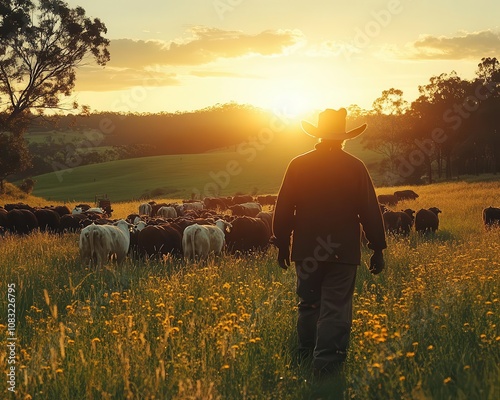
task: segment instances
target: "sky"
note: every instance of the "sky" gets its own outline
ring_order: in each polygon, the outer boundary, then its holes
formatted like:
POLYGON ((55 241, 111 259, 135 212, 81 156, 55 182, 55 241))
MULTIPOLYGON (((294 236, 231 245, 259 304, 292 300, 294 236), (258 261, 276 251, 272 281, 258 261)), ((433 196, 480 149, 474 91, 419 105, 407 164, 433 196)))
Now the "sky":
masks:
POLYGON ((410 102, 418 98, 418 86, 427 84, 432 76, 456 71, 462 79, 472 79, 482 57, 500 57, 500 2, 496 0, 353 0, 342 2, 322 0, 72 0, 66 2, 71 6, 82 6, 88 16, 98 18, 106 25, 111 59, 104 68, 90 61, 78 67, 75 94, 79 103, 89 105, 92 111, 147 112, 182 112, 233 102, 271 109, 289 115, 297 115, 305 111, 344 107, 354 104, 370 110, 373 101, 389 88, 402 90, 405 99, 410 102))

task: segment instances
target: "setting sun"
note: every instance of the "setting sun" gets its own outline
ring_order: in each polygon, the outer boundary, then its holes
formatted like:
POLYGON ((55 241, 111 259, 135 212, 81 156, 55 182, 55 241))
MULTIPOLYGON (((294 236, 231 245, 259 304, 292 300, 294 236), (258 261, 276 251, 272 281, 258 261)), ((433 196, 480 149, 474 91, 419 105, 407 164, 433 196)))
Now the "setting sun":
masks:
POLYGON ((312 111, 314 107, 312 103, 308 97, 299 93, 281 93, 276 95, 270 99, 270 108, 275 114, 279 114, 284 116, 290 119, 297 119, 302 117, 306 114, 312 111))

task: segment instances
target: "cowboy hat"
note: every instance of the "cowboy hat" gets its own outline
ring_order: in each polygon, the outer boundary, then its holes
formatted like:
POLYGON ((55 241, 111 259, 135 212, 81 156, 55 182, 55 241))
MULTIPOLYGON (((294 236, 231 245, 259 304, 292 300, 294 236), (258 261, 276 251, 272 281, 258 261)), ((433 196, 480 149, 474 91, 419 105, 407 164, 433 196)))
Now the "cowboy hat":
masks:
POLYGON ((304 132, 310 136, 328 140, 345 140, 352 139, 360 135, 366 128, 368 124, 364 124, 354 129, 347 132, 345 129, 347 112, 345 108, 338 109, 340 110, 327 109, 319 114, 318 119, 318 126, 316 126, 307 121, 301 121, 301 125, 304 132))

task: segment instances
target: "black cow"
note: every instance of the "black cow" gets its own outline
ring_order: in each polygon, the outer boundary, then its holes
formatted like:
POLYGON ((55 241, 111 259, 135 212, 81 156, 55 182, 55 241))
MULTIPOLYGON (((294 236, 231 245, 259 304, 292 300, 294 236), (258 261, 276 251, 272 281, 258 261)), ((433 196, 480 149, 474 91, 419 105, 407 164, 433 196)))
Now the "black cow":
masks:
POLYGON ((225 202, 224 199, 216 197, 205 197, 203 201, 204 203, 205 208, 212 210, 226 210, 228 207, 225 202))
POLYGON ((179 227, 174 226, 174 224, 163 224, 161 225, 149 225, 140 231, 137 238, 137 243, 140 253, 151 257, 157 255, 165 255, 170 253, 174 255, 182 255, 182 234, 179 227))
POLYGON ((46 208, 34 210, 34 214, 38 222, 38 226, 42 232, 58 232, 60 223, 60 216, 57 212, 52 209, 46 208))
POLYGON ((2 207, 0 207, 0 227, 2 227, 5 229, 7 229, 8 225, 8 221, 7 217, 8 211, 2 207))
POLYGON ((238 204, 229 207, 229 208, 234 216, 243 216, 256 217, 258 213, 262 211, 262 207, 259 203, 249 202, 251 203, 246 203, 238 204))
POLYGON ((271 206, 275 205, 277 197, 276 195, 266 195, 262 196, 258 196, 257 199, 256 199, 258 203, 264 206, 265 205, 271 205, 271 206))
POLYGON ((7 212, 8 228, 12 233, 27 234, 34 230, 38 228, 38 222, 36 217, 33 212, 27 209, 17 209, 15 208, 7 212))
POLYGON ((5 204, 4 207, 7 211, 10 211, 16 209, 23 209, 28 210, 32 212, 34 212, 35 209, 27 204, 19 202, 20 203, 15 203, 5 204))
POLYGON ((406 200, 414 200, 418 198, 420 196, 412 190, 402 190, 400 191, 395 191, 394 194, 398 199, 399 201, 406 200))
POLYGON ((417 212, 415 218, 415 228, 417 232, 425 233, 430 232, 434 232, 438 229, 439 225, 439 221, 438 214, 442 212, 436 207, 432 207, 428 209, 422 209, 417 212))
POLYGON ((71 213, 71 211, 67 206, 63 205, 57 205, 59 206, 49 207, 49 209, 52 209, 59 214, 60 218, 61 217, 64 215, 72 214, 71 213))
POLYGON ((249 195, 234 195, 232 199, 233 204, 240 204, 254 201, 253 197, 249 195))
POLYGON ((408 236, 411 230, 413 223, 412 217, 408 213, 401 211, 387 211, 383 213, 384 226, 387 232, 394 234, 400 234, 406 236, 408 236))
POLYGON ((500 208, 493 207, 489 207, 484 209, 483 208, 482 215, 483 222, 486 228, 490 228, 494 226, 500 226, 500 208))
POLYGON ((379 195, 377 196, 378 200, 379 203, 388 206, 393 206, 397 204, 398 202, 398 198, 394 195, 389 194, 385 194, 383 195, 379 195))
POLYGON ((68 215, 63 215, 60 219, 59 229, 59 233, 65 233, 69 232, 72 233, 79 232, 82 227, 81 222, 87 219, 87 215, 83 214, 66 214, 68 215))
POLYGON ((234 253, 238 252, 245 253, 253 250, 264 251, 268 248, 271 235, 268 225, 260 218, 255 218, 244 216, 235 218, 231 223, 232 226, 226 234, 226 240, 227 246, 230 252, 234 253))

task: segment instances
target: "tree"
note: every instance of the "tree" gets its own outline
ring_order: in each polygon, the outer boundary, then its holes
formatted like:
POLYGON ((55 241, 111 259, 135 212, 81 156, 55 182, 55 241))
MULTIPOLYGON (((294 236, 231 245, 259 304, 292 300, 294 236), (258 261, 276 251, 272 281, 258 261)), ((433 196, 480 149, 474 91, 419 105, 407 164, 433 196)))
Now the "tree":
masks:
POLYGON ((478 64, 478 68, 476 72, 477 77, 484 82, 497 82, 500 77, 500 65, 499 61, 495 58, 486 57, 481 59, 481 63, 478 64))
MULTIPOLYGON (((108 31, 104 24, 97 18, 93 19, 87 18, 82 7, 71 8, 62 0, 0 0, 0 136, 12 145, 23 145, 22 137, 35 111, 41 114, 48 109, 59 109, 62 96, 70 96, 75 84, 75 70, 92 56, 98 65, 104 66, 110 58, 108 49, 109 41, 102 36, 108 31), (5 136, 12 136, 12 139, 5 139, 5 136)), ((10 173, 22 170, 27 164, 18 164, 15 171, 0 170, 0 179, 4 179, 10 173)), ((0 159, 0 165, 5 168, 6 162, 0 159)), ((23 156, 19 160, 26 160, 23 156)))
MULTIPOLYGON (((446 140, 441 143, 437 144, 439 154, 442 154, 445 160, 446 174, 446 179, 451 179, 452 175, 452 154, 455 147, 460 140, 464 132, 464 122, 468 117, 463 109, 463 105, 467 100, 470 90, 471 83, 460 78, 454 70, 449 74, 444 73, 437 76, 430 77, 430 81, 427 85, 419 86, 420 96, 413 105, 419 105, 428 111, 424 113, 419 113, 422 126, 421 132, 427 137, 433 129, 442 129, 445 134, 446 140)), ((441 165, 441 160, 438 160, 438 164, 441 165)))
POLYGON ((25 178, 19 188, 24 192, 27 194, 31 194, 33 190, 36 183, 36 181, 31 178, 25 178))
POLYGON ((16 172, 30 165, 30 159, 28 149, 25 140, 21 137, 7 133, 5 134, 0 134, 0 193, 3 193, 4 189, 4 181, 7 176, 16 172))
POLYGON ((373 125, 377 133, 373 135, 363 136, 362 140, 366 145, 366 147, 384 156, 386 160, 380 165, 392 175, 397 168, 397 161, 403 151, 404 142, 403 137, 407 129, 405 125, 405 114, 408 108, 408 103, 404 100, 402 90, 391 88, 382 92, 381 96, 374 101, 372 106, 374 111, 370 119, 370 125, 373 125))

